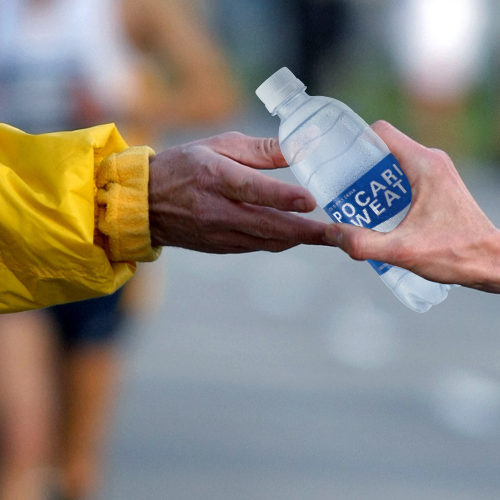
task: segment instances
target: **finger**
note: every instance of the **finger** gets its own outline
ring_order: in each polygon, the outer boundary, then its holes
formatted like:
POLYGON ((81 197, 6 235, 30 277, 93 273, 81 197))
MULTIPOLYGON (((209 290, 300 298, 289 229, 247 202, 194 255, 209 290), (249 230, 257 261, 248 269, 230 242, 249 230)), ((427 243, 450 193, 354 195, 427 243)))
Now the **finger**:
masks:
POLYGON ((221 164, 220 174, 217 180, 219 188, 223 195, 232 200, 262 206, 275 208, 279 210, 303 212, 311 212, 316 206, 316 201, 308 190, 300 186, 284 182, 249 168, 239 166, 237 169, 234 164, 225 162, 221 164))
POLYGON ((247 136, 238 132, 230 132, 207 139, 208 144, 217 152, 225 156, 245 165, 256 168, 269 169, 287 166, 287 164, 281 152, 277 138, 268 138, 247 136))
POLYGON ((403 133, 386 121, 381 120, 373 123, 372 128, 386 144, 390 150, 400 162, 403 169, 409 178, 417 174, 422 167, 423 163, 422 160, 426 158, 429 152, 429 149, 415 141, 403 133))
POLYGON ((350 255, 354 260, 365 260, 369 259, 378 260, 386 262, 391 261, 391 233, 384 233, 347 224, 337 223, 328 225, 325 232, 325 241, 332 245, 337 246, 350 255))
MULTIPOLYGON (((295 244, 301 243, 322 245, 324 242, 323 238, 327 225, 319 221, 298 216, 287 212, 283 212, 271 209, 244 204, 240 204, 237 208, 238 212, 238 228, 240 231, 257 238, 279 240, 295 244)), ((228 225, 232 222, 228 220, 228 225)))

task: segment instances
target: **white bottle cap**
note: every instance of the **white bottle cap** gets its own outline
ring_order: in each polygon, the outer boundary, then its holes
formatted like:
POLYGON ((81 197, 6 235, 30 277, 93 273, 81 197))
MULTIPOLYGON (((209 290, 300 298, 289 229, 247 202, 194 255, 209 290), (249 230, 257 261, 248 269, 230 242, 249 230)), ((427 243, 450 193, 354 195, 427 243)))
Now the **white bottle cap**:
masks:
POLYGON ((259 98, 265 105, 268 111, 273 113, 278 106, 289 96, 299 90, 303 90, 307 87, 297 78, 293 74, 288 68, 282 67, 261 84, 256 90, 256 93, 259 98))

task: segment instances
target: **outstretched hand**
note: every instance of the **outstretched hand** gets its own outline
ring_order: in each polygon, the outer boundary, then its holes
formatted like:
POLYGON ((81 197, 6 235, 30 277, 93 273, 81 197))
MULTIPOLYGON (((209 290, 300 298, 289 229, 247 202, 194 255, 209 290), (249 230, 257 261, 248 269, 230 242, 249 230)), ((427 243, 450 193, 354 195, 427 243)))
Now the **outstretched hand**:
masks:
POLYGON ((235 132, 231 132, 168 149, 152 158, 150 164, 149 202, 150 208, 150 226, 153 245, 176 246, 212 253, 238 253, 258 250, 281 251, 301 243, 312 244, 324 244, 323 236, 327 224, 298 216, 292 212, 309 212, 315 209, 316 203, 313 197, 305 188, 283 182, 262 173, 258 169, 269 169, 287 166, 276 139, 250 137, 235 132))
POLYGON ((398 159, 410 182, 412 190, 412 204, 408 214, 399 226, 390 232, 384 233, 345 224, 333 224, 328 226, 325 238, 330 244, 338 246, 356 260, 374 259, 408 269, 428 279, 444 283, 454 283, 491 292, 500 293, 500 234, 472 197, 448 155, 440 150, 426 148, 408 137, 386 122, 379 121, 372 127, 398 159))

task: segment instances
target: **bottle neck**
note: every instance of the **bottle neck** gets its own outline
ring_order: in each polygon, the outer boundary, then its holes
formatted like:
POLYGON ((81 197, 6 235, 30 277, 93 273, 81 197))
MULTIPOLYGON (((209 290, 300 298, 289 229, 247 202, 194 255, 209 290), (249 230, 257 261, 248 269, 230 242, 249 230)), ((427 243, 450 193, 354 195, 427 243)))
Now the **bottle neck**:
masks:
POLYGON ((293 93, 289 96, 276 108, 272 114, 278 116, 282 120, 286 119, 289 116, 305 103, 310 96, 306 93, 305 89, 300 89, 293 93))

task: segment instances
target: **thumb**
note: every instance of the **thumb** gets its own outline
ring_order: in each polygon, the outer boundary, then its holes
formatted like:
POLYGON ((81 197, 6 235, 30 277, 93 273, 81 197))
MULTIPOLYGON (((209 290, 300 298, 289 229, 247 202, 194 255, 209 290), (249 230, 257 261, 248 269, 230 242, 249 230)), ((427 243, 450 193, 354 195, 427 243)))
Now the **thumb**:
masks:
POLYGON ((272 169, 288 165, 282 154, 279 143, 278 138, 260 137, 256 137, 248 136, 238 132, 228 132, 207 139, 201 142, 208 142, 215 151, 235 161, 254 168, 272 169))
POLYGON ((369 259, 378 260, 386 262, 389 256, 390 242, 390 233, 384 233, 365 228, 342 223, 335 223, 327 226, 324 238, 327 243, 338 247, 350 255, 350 257, 356 260, 365 260, 369 259))

